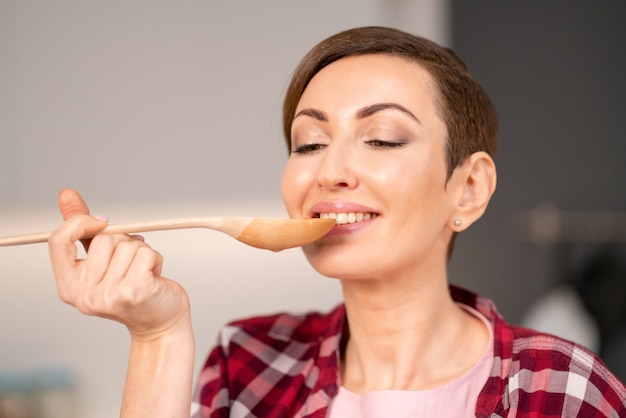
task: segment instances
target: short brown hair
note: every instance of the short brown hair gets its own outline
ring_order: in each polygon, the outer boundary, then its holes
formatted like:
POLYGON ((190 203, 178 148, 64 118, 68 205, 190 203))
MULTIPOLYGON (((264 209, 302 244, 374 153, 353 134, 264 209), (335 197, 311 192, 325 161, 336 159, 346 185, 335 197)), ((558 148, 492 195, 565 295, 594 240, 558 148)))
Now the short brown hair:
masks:
POLYGON ((326 39, 318 44, 304 56, 294 73, 286 93, 283 108, 283 128, 288 147, 291 148, 291 127, 297 106, 304 91, 311 79, 323 68, 335 61, 348 56, 374 54, 385 54, 407 58, 418 63, 428 71, 435 81, 438 88, 437 105, 440 115, 446 124, 448 137, 446 147, 448 176, 474 152, 485 151, 491 155, 495 152, 497 132, 497 114, 488 95, 469 73, 465 65, 454 52, 431 41, 396 29, 374 26, 351 29, 341 32, 326 39))

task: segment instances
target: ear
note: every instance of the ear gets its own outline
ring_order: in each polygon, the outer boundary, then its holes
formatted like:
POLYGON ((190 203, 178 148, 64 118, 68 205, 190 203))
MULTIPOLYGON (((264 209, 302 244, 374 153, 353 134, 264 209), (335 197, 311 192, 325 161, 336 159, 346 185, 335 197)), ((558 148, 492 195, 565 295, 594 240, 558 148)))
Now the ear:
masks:
POLYGON ((453 231, 458 232, 466 229, 483 215, 492 196, 496 187, 496 171, 495 164, 490 155, 485 152, 476 152, 469 157, 463 164, 454 170, 449 186, 453 199, 452 217, 448 223, 453 231))

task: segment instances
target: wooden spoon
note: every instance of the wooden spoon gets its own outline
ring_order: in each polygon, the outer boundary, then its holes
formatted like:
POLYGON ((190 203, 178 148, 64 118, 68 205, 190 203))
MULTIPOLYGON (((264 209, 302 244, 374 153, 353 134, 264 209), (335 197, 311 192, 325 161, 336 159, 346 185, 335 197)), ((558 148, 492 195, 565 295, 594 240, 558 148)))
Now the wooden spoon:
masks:
MULTIPOLYGON (((192 228, 207 228, 223 232, 246 244, 258 248, 276 251, 308 244, 324 236, 337 223, 332 219, 321 219, 317 218, 295 219, 252 218, 236 217, 206 217, 204 218, 184 218, 160 220, 126 224, 109 225, 100 233, 138 233, 152 231, 192 228)), ((52 231, 32 234, 20 235, 0 238, 0 246, 7 246, 46 242, 50 236, 52 231)))

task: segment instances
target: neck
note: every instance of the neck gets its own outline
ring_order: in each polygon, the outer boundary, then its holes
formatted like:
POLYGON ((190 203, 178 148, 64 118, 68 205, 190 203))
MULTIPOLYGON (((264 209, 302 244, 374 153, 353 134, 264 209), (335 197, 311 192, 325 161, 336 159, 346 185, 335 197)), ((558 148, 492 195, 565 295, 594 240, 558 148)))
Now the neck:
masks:
POLYGON ((412 390, 432 388, 452 380, 465 372, 474 365, 484 350, 488 334, 481 321, 466 313, 451 299, 445 274, 438 278, 431 277, 427 280, 409 279, 399 286, 399 280, 342 281, 349 327, 349 336, 342 362, 342 378, 344 386, 358 393, 384 389, 412 390))

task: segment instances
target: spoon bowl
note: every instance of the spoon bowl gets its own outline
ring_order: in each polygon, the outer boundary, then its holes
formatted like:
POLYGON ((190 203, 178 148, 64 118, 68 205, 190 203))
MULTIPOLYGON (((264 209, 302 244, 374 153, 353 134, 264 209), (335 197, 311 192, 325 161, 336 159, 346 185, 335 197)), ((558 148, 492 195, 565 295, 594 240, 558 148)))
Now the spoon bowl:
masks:
MULTIPOLYGON (((337 222, 332 219, 306 218, 302 219, 292 219, 237 217, 206 217, 202 218, 178 218, 134 223, 109 225, 99 233, 138 233, 154 231, 195 228, 205 228, 223 232, 248 245, 277 252, 286 249, 306 245, 320 238, 330 231, 337 222)), ((46 242, 53 232, 48 232, 19 235, 0 238, 0 246, 7 246, 46 242)))

